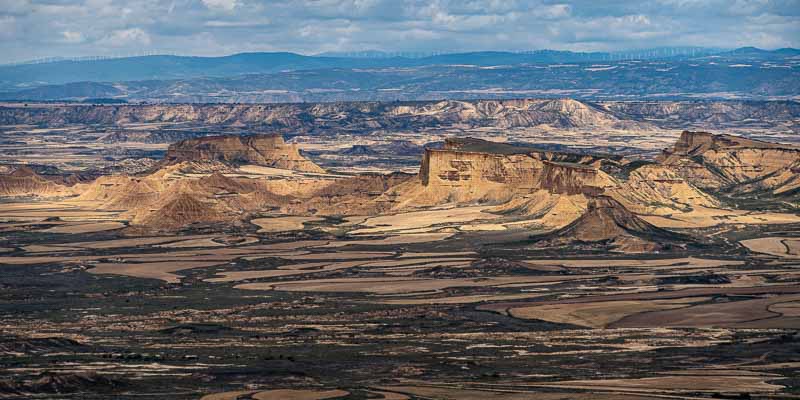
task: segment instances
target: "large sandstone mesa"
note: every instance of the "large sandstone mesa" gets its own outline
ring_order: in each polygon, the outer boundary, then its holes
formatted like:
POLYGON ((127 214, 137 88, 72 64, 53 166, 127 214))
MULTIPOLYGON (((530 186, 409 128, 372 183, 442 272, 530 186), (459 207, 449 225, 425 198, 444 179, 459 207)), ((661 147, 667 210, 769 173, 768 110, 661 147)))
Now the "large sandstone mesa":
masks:
POLYGON ((542 225, 554 228, 565 225, 581 215, 586 207, 588 194, 602 193, 607 189, 618 185, 615 179, 599 168, 600 164, 611 161, 597 156, 543 151, 468 138, 447 140, 443 149, 426 149, 417 179, 399 185, 386 193, 381 200, 393 203, 393 209, 408 209, 457 204, 484 204, 491 207, 494 212, 524 216, 539 220, 542 225))
MULTIPOLYGON (((296 215, 369 215, 388 209, 388 205, 374 200, 391 187, 408 180, 412 176, 403 174, 371 174, 342 178, 315 175, 266 179, 229 176, 219 171, 199 177, 190 176, 198 167, 197 163, 184 162, 165 166, 148 175, 140 176, 115 175, 102 177, 89 184, 77 185, 82 194, 72 201, 82 205, 102 209, 123 211, 122 215, 130 221, 131 227, 145 232, 158 231, 173 231, 212 224, 242 225, 256 214, 268 211, 296 215)), ((215 162, 205 162, 206 167, 215 162)))
POLYGON ((420 168, 419 179, 422 187, 415 200, 418 204, 448 202, 462 203, 467 202, 506 202, 518 195, 543 190, 554 194, 577 195, 591 187, 600 190, 615 185, 614 179, 599 169, 600 158, 584 155, 532 150, 467 138, 466 145, 464 140, 447 140, 444 149, 426 149, 420 168))
POLYGON ((224 136, 211 136, 186 140, 170 145, 163 161, 168 165, 188 161, 217 161, 236 164, 251 164, 311 173, 325 173, 323 169, 301 155, 296 145, 287 144, 281 135, 257 135, 249 136, 228 135, 224 136))
POLYGON ((800 169, 800 147, 771 143, 729 135, 720 135, 703 132, 684 131, 672 149, 665 150, 658 160, 663 165, 675 171, 682 177, 699 188, 736 194, 743 194, 756 191, 769 192, 775 195, 793 193, 798 187, 797 173, 800 169))
POLYGON ((688 240, 685 236, 657 227, 645 221, 631 212, 615 199, 609 196, 600 195, 591 197, 584 214, 568 225, 542 237, 536 238, 538 247, 576 246, 588 249, 605 248, 613 251, 630 252, 651 252, 669 249, 688 240))

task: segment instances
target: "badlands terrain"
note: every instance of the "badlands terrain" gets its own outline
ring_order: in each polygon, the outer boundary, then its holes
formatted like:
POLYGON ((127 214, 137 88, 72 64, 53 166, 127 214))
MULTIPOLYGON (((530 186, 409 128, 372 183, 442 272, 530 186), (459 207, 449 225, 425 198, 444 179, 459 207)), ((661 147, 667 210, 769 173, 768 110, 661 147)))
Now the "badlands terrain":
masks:
POLYGON ((800 399, 800 146, 797 101, 633 102, 548 99, 300 104, 227 104, 94 105, 74 103, 4 103, 0 112, 0 398, 241 399, 800 399))

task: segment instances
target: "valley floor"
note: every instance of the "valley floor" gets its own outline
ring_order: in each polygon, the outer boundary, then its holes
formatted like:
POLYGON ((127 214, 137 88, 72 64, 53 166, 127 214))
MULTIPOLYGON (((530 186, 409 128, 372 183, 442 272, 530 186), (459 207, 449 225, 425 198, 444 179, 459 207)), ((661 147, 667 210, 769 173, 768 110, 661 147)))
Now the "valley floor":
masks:
POLYGON ((529 249, 524 231, 514 234, 428 232, 396 234, 375 232, 356 238, 336 234, 366 220, 343 221, 326 218, 287 221, 277 233, 252 225, 235 230, 186 232, 180 235, 123 236, 112 213, 59 210, 62 220, 47 220, 47 202, 3 203, 0 311, 0 397, 86 398, 325 399, 448 399, 523 398, 552 399, 759 398, 800 398, 800 336, 800 292, 797 248, 798 224, 698 228, 692 233, 715 238, 714 244, 682 254, 612 255, 529 249))

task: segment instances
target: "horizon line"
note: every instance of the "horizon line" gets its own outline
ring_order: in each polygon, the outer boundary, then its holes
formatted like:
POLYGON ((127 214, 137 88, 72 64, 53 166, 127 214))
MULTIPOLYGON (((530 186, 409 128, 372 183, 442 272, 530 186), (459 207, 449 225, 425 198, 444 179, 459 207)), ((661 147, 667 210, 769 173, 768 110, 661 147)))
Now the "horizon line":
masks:
POLYGON ((568 53, 582 55, 596 55, 601 54, 616 55, 655 52, 667 50, 674 50, 687 52, 681 53, 645 56, 649 58, 688 55, 688 52, 695 51, 710 53, 716 53, 731 52, 742 49, 753 49, 763 51, 800 50, 794 47, 762 48, 754 46, 743 46, 732 48, 693 46, 662 46, 658 47, 605 51, 579 51, 550 48, 523 50, 493 50, 451 51, 398 51, 372 50, 346 51, 329 51, 317 53, 306 53, 290 51, 248 51, 238 52, 221 55, 199 55, 152 51, 144 51, 140 53, 77 56, 71 57, 62 56, 44 57, 35 59, 2 63, 0 66, 7 67, 65 62, 103 61, 110 60, 155 57, 206 58, 208 59, 223 58, 251 54, 290 54, 304 57, 319 58, 394 58, 421 59, 440 56, 485 53, 516 54, 522 55, 549 52, 568 53))

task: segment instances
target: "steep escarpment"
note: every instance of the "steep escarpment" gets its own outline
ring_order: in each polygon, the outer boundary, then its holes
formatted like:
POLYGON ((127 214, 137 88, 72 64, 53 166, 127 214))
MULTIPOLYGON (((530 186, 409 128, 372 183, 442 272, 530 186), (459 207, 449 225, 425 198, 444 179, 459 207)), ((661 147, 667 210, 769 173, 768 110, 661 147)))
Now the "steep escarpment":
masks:
POLYGON ((793 201, 800 191, 800 149, 731 136, 685 132, 673 148, 665 152, 658 163, 613 156, 560 152, 470 138, 446 140, 441 149, 426 148, 418 174, 361 174, 349 176, 297 172, 323 172, 277 135, 205 137, 184 141, 171 146, 161 164, 146 174, 101 176, 90 183, 78 183, 68 188, 42 178, 27 169, 7 170, 0 178, 0 194, 55 196, 70 192, 80 195, 70 201, 95 209, 119 211, 134 228, 169 231, 210 224, 243 224, 251 217, 267 214, 344 216, 349 215, 370 215, 478 205, 493 218, 527 226, 539 231, 561 229, 577 221, 583 222, 559 234, 573 234, 579 241, 610 243, 613 248, 659 249, 643 242, 643 237, 664 235, 635 215, 657 221, 694 213, 693 219, 712 209, 716 214, 729 203, 707 193, 706 188, 731 196, 760 195, 766 191, 793 201), (600 226, 608 222, 610 231, 597 233, 600 226), (253 164, 275 168, 257 168, 253 164))
POLYGON ((248 136, 228 135, 226 136, 212 136, 186 140, 170 145, 164 158, 164 164, 168 165, 188 161, 216 161, 234 164, 251 164, 298 171, 303 172, 324 173, 323 169, 301 155, 295 145, 287 144, 281 135, 258 135, 248 136))
POLYGON ((665 150, 658 160, 664 166, 674 171, 686 180, 700 188, 736 195, 743 195, 749 192, 758 191, 778 195, 789 192, 794 185, 794 174, 800 161, 800 147, 759 141, 730 135, 720 135, 704 132, 694 132, 684 131, 675 145, 670 149, 665 150))

